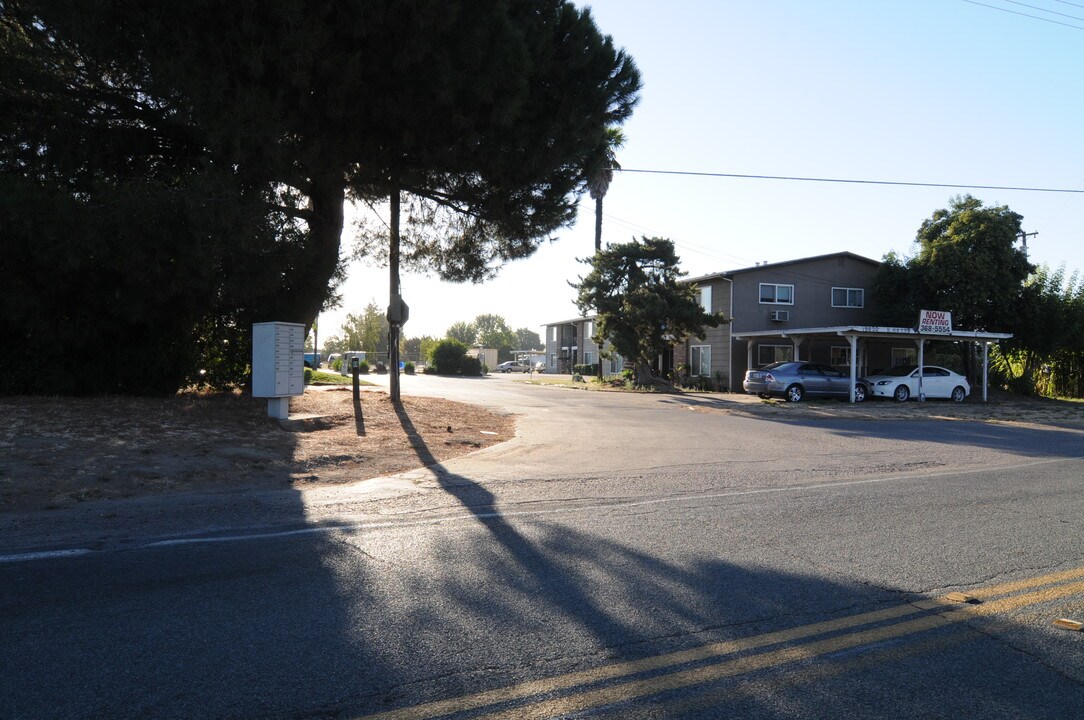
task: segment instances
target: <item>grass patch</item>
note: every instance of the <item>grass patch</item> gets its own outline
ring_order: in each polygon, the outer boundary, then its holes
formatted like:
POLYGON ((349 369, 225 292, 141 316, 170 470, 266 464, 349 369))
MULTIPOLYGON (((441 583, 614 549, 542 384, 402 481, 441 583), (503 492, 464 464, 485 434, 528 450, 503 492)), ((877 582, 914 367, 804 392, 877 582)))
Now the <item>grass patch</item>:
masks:
MULTIPOLYGON (((313 371, 309 383, 313 385, 352 385, 352 377, 348 376, 344 376, 338 373, 319 371, 313 371)), ((358 380, 361 385, 373 385, 373 383, 363 380, 358 380)))

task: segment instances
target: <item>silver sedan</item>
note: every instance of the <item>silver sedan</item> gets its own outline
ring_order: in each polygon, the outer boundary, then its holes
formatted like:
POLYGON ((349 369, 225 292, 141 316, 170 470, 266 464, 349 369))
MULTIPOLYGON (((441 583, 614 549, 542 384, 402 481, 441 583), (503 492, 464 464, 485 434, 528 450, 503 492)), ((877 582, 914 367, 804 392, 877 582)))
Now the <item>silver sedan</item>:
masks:
MULTIPOLYGON (((826 397, 849 398, 851 385, 849 375, 833 367, 805 362, 796 361, 775 363, 756 370, 751 370, 746 373, 743 385, 745 391, 765 399, 776 396, 785 398, 789 402, 798 402, 807 397, 826 397)), ((854 384, 854 398, 856 402, 863 402, 868 394, 868 387, 864 381, 860 380, 854 384)))
POLYGON ((532 367, 513 361, 509 361, 498 364, 494 371, 501 373, 518 372, 525 373, 530 371, 532 367))

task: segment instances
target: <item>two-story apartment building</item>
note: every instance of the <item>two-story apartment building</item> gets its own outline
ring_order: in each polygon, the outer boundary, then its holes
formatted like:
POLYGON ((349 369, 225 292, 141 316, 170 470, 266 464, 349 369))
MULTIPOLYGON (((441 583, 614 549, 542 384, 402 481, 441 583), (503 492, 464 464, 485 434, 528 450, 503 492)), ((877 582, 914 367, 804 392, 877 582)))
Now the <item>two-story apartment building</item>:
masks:
MULTIPOLYGON (((755 367, 786 359, 803 359, 842 367, 850 362, 850 346, 843 340, 795 337, 789 329, 853 325, 873 325, 876 312, 871 299, 872 282, 881 263, 847 251, 777 263, 767 263, 743 269, 686 279, 697 287, 704 309, 732 318, 731 323, 707 330, 704 336, 677 345, 658 359, 656 369, 662 373, 684 364, 691 376, 720 377, 730 389, 740 388, 750 357, 755 367), (779 337, 763 336, 750 339, 734 339, 734 333, 779 331, 779 337)), ((597 361, 598 349, 590 338, 594 331, 594 318, 579 318, 546 325, 547 359, 552 372, 567 372, 574 364, 597 361)), ((894 363, 890 349, 867 344, 862 352, 876 355, 876 365, 884 368, 894 363)), ((901 349, 913 361, 913 346, 901 349)))
MULTIPOLYGON (((674 349, 693 375, 711 376, 718 370, 731 389, 740 388, 751 357, 753 366, 759 367, 782 360, 799 359, 843 367, 849 363, 849 345, 843 340, 795 337, 789 330, 848 325, 873 325, 877 313, 872 301, 872 283, 881 263, 849 252, 831 254, 757 266, 690 279, 701 291, 702 303, 732 318, 731 323, 709 331, 703 339, 692 339, 674 349), (734 333, 778 331, 779 335, 745 339, 733 339, 734 333), (696 361, 709 353, 710 362, 696 361)), ((885 359, 881 367, 891 365, 890 359, 885 359)))
MULTIPOLYGON (((594 364, 598 362, 600 348, 593 338, 597 331, 595 317, 586 317, 555 322, 545 325, 545 335, 546 371, 553 373, 571 373, 574 366, 580 364, 594 364)), ((604 359, 603 371, 609 375, 622 371, 623 359, 611 349, 607 343, 603 347, 609 357, 604 359)))

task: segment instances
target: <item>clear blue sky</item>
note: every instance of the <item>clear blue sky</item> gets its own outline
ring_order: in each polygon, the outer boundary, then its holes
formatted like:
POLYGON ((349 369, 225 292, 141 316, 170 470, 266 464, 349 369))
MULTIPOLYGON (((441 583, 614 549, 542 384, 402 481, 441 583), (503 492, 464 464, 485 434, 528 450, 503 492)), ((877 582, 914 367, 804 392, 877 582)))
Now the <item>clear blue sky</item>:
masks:
MULTIPOLYGON (((644 79, 641 104, 624 129, 628 142, 618 157, 624 168, 694 172, 1073 189, 1084 189, 1084 1, 1025 0, 1062 15, 1047 13, 1004 0, 850 0, 700 1, 596 0, 589 3, 599 27, 635 57, 644 79)), ((1032 262, 1084 270, 1084 194, 904 187, 618 173, 605 200, 604 242, 621 242, 646 234, 674 239, 684 268, 691 276, 845 250, 878 259, 891 250, 910 255, 919 224, 956 194, 969 192, 990 205, 1006 205, 1024 216, 1032 262)), ((514 329, 577 316, 568 282, 586 271, 576 260, 593 252, 593 210, 585 196, 577 225, 561 231, 531 258, 507 265, 496 279, 480 286, 447 284, 430 277, 403 274, 403 296, 412 308, 405 335, 442 335, 451 323, 485 313, 502 314, 514 329)), ((334 334, 348 311, 357 313, 371 300, 387 305, 387 270, 354 265, 344 289, 344 307, 321 316, 321 335, 334 334)), ((352 244, 348 227, 343 247, 352 244)))

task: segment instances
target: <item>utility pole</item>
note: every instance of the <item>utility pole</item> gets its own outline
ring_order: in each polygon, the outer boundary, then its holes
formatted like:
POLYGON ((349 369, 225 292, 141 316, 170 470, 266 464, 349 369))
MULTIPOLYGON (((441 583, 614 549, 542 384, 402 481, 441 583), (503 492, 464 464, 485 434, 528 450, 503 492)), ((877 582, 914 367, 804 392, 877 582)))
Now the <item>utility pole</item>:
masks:
POLYGON ((1033 232, 1029 233, 1022 231, 1016 235, 1022 242, 1022 248, 1026 258, 1028 254, 1027 238, 1037 236, 1038 234, 1037 232, 1033 232))
POLYGON ((398 183, 393 181, 393 188, 390 199, 391 210, 390 217, 389 270, 390 290, 388 320, 389 318, 389 346, 390 400, 396 403, 400 401, 399 368, 399 356, 398 351, 401 318, 397 315, 401 297, 399 270, 400 192, 398 183))

